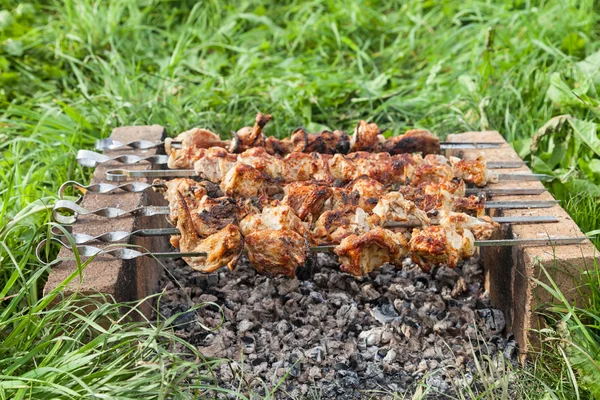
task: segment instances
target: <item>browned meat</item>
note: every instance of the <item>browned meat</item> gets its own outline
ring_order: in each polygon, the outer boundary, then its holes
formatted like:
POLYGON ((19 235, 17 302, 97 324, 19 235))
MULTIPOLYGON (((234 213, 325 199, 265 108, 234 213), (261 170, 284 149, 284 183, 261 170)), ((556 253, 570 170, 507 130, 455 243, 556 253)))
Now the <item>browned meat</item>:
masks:
POLYGON ((315 153, 306 153, 292 152, 283 159, 286 165, 284 181, 289 182, 293 182, 313 180, 318 180, 326 182, 331 182, 333 179, 329 170, 329 163, 330 155, 315 153))
POLYGON ((292 144, 290 139, 284 139, 280 140, 272 136, 266 137, 265 148, 268 153, 272 155, 278 155, 282 157, 292 152, 292 144))
POLYGON ((370 215, 360 208, 356 207, 348 207, 341 209, 326 211, 321 215, 315 224, 311 237, 311 243, 316 244, 338 243, 344 238, 352 234, 360 234, 367 232, 380 224, 379 217, 374 214, 370 215))
POLYGON ((498 175, 494 172, 487 169, 486 165, 486 161, 484 157, 480 156, 475 160, 464 160, 454 157, 450 158, 454 175, 458 178, 463 179, 465 182, 473 184, 479 187, 483 187, 489 182, 494 183, 498 183, 498 175))
POLYGON ((448 165, 434 165, 427 163, 423 163, 417 167, 409 178, 410 185, 414 186, 418 186, 422 184, 439 184, 454 178, 454 174, 451 167, 448 165))
POLYGON ((375 123, 368 123, 364 120, 360 120, 355 129, 351 142, 351 151, 360 151, 373 152, 377 150, 380 144, 384 140, 383 136, 379 134, 380 131, 378 127, 375 123))
POLYGON ((198 175, 215 183, 220 183, 231 168, 235 166, 237 162, 237 155, 227 152, 227 150, 220 148, 215 147, 207 149, 202 149, 202 154, 194 161, 193 166, 194 169, 198 175))
POLYGON ((235 164, 235 166, 228 171, 220 185, 221 189, 226 196, 235 197, 251 197, 265 195, 269 196, 281 191, 281 187, 272 181, 272 179, 251 166, 244 164, 235 164))
POLYGON ((440 225, 451 228, 462 234, 463 230, 470 230, 476 240, 487 240, 491 238, 494 233, 500 228, 499 224, 493 221, 491 217, 485 216, 478 218, 470 216, 464 213, 450 212, 445 212, 443 217, 440 220, 440 225))
POLYGON ((367 212, 372 212, 374 208, 387 190, 385 186, 379 182, 366 176, 362 176, 352 181, 346 185, 346 190, 357 192, 359 195, 358 206, 367 212))
POLYGON ((233 152, 234 151, 240 153, 252 147, 264 147, 266 144, 266 137, 262 132, 266 124, 272 119, 272 115, 266 115, 259 112, 256 117, 254 127, 244 127, 237 131, 231 144, 229 150, 233 152))
POLYGON ((428 225, 430 221, 425 211, 421 210, 412 201, 406 200, 400 192, 389 192, 382 197, 374 208, 372 212, 380 217, 382 224, 397 222, 413 221, 418 222, 424 225, 428 225))
POLYGON ((350 138, 345 132, 337 130, 333 132, 329 131, 322 131, 321 133, 311 134, 307 134, 304 147, 300 141, 293 149, 293 151, 300 151, 308 153, 314 152, 324 154, 344 154, 348 152, 350 148, 350 138))
POLYGON ((257 214, 252 214, 243 219, 240 223, 240 229, 243 235, 246 236, 253 232, 263 230, 287 230, 296 232, 302 236, 306 236, 308 232, 306 227, 300 218, 294 212, 291 208, 286 205, 278 206, 267 206, 263 208, 261 213, 257 214))
POLYGON ((381 150, 389 153, 393 155, 398 154, 423 153, 423 155, 432 154, 439 154, 441 150, 439 138, 438 138, 430 132, 425 130, 409 130, 403 135, 389 138, 382 143, 381 150))
POLYGON ((245 244, 249 259, 253 266, 259 273, 271 276, 282 275, 294 278, 296 274, 296 269, 304 264, 307 256, 308 248, 308 243, 305 238, 296 232, 288 230, 260 230, 249 234, 245 236, 245 244))
MULTIPOLYGON (((221 147, 225 148, 229 145, 229 141, 224 141, 215 133, 209 130, 201 128, 194 128, 181 133, 171 140, 174 141, 181 141, 181 148, 189 147, 204 148, 217 147, 221 147)), ((165 140, 165 150, 167 154, 170 154, 173 149, 170 140, 165 140)))
POLYGON ((481 217, 485 215, 485 201, 486 199, 484 194, 478 195, 480 196, 471 195, 468 197, 455 197, 453 201, 453 205, 452 207, 453 211, 458 212, 465 213, 477 217, 481 217))
POLYGON ((256 147, 247 150, 237 156, 237 162, 250 165, 265 175, 269 176, 274 179, 278 178, 282 178, 286 175, 285 170, 286 166, 281 157, 271 155, 262 147, 256 147))
POLYGON ((333 195, 333 189, 328 185, 320 184, 308 181, 303 182, 296 182, 288 184, 284 188, 285 197, 283 198, 282 203, 288 206, 303 220, 307 220, 307 217, 316 218, 322 213, 325 206, 325 202, 333 195))
POLYGON ((411 259, 425 271, 429 271, 432 266, 442 265, 446 265, 451 268, 456 267, 459 261, 470 257, 474 254, 475 248, 473 234, 465 228, 460 234, 450 227, 439 225, 433 225, 420 229, 414 229, 409 245, 411 259))
POLYGON ((380 227, 374 229, 360 235, 350 235, 343 239, 339 245, 335 247, 334 251, 339 257, 341 264, 341 270, 356 276, 364 276, 386 263, 390 263, 396 266, 401 266, 402 260, 408 251, 408 245, 406 240, 402 235, 380 227))

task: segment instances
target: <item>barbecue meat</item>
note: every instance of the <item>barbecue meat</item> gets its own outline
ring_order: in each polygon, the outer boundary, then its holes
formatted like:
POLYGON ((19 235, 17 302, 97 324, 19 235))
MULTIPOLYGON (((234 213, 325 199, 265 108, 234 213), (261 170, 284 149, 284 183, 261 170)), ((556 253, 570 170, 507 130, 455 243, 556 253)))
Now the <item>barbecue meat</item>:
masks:
POLYGON ((361 235, 351 235, 343 239, 339 245, 335 247, 334 251, 339 257, 341 264, 340 269, 355 276, 364 276, 386 263, 390 263, 396 266, 401 266, 402 260, 408 251, 408 245, 406 240, 402 234, 397 234, 389 230, 377 227, 361 235))
POLYGON ((426 213, 417 207, 412 201, 406 200, 400 192, 389 192, 382 197, 374 208, 373 213, 379 216, 383 224, 391 222, 402 222, 411 220, 420 222, 423 225, 429 225, 430 221, 426 213))
POLYGON ((243 235, 246 236, 253 232, 263 230, 287 230, 296 232, 302 236, 306 236, 307 232, 306 227, 302 221, 289 206, 285 205, 275 206, 263 207, 261 214, 252 214, 243 219, 240 223, 240 229, 243 235))
POLYGON ((458 212, 465 213, 477 217, 481 217, 485 215, 485 203, 486 199, 485 194, 482 193, 477 196, 473 195, 466 197, 455 197, 453 201, 453 205, 452 207, 453 211, 458 212))
POLYGON ((385 186, 379 182, 366 176, 362 176, 350 182, 346 187, 347 190, 357 192, 359 195, 358 206, 367 212, 372 212, 373 208, 376 206, 380 199, 386 191, 385 186))
POLYGON ((454 178, 454 173, 451 166, 447 164, 433 164, 428 162, 424 162, 417 167, 409 178, 410 185, 415 186, 422 184, 439 184, 454 178))
POLYGON ((466 183, 471 183, 479 187, 483 187, 488 183, 498 183, 498 175, 493 171, 488 170, 486 166, 486 161, 484 157, 480 156, 475 160, 464 160, 454 157, 450 157, 450 160, 454 174, 458 178, 463 179, 466 183))
POLYGON ((224 177, 236 164, 237 160, 237 156, 228 152, 227 150, 217 147, 213 147, 208 149, 201 149, 202 153, 199 158, 195 159, 193 165, 194 170, 198 175, 215 183, 220 183, 224 177))
POLYGON ((266 115, 259 112, 256 116, 254 127, 244 127, 237 131, 231 144, 231 148, 229 150, 233 152, 243 152, 248 149, 254 147, 264 147, 266 144, 266 137, 262 131, 266 124, 272 119, 272 115, 266 115))
POLYGON ((422 229, 414 229, 409 245, 411 259, 425 271, 429 271, 432 266, 442 265, 446 265, 451 268, 456 267, 459 261, 470 257, 474 254, 475 248, 473 234, 465 228, 460 234, 450 227, 439 225, 434 226, 428 226, 422 229))
POLYGON ((265 148, 268 153, 272 155, 278 155, 282 157, 288 154, 292 151, 292 144, 290 139, 288 138, 280 140, 272 136, 267 136, 265 144, 265 148))
POLYGON ((293 148, 294 151, 300 151, 309 153, 311 152, 315 152, 323 154, 346 154, 350 149, 350 137, 343 131, 336 130, 334 131, 324 131, 314 134, 308 134, 306 137, 306 144, 303 149, 297 148, 293 148))
POLYGON ((308 181, 303 182, 294 182, 289 184, 284 187, 284 191, 285 195, 282 201, 282 203, 290 207, 301 220, 307 220, 307 217, 316 218, 321 214, 325 206, 325 202, 332 196, 333 192, 332 188, 328 185, 321 184, 308 181))
POLYGON ((285 174, 285 164, 279 156, 270 155, 264 147, 256 147, 247 150, 237 156, 237 161, 244 164, 250 165, 265 175, 269 176, 272 178, 282 178, 285 174))
POLYGON ((398 154, 422 153, 423 155, 432 154, 438 154, 441 152, 441 148, 439 139, 429 131, 417 129, 419 130, 409 130, 403 135, 389 138, 382 143, 381 150, 389 153, 393 155, 398 154))
POLYGON ((203 157, 206 153, 206 149, 197 147, 186 146, 181 148, 173 148, 169 151, 169 155, 167 164, 168 168, 173 169, 188 169, 193 168, 195 162, 203 157))
MULTIPOLYGON (((190 222, 193 217, 191 211, 183 201, 182 211, 177 223, 177 227, 181 234, 171 238, 171 243, 183 252, 207 252, 207 257, 184 257, 184 259, 192 268, 202 272, 212 272, 221 267, 226 266, 233 270, 240 255, 243 250, 243 240, 238 227, 232 224, 228 224, 223 228, 203 239, 203 233, 196 230, 196 224, 190 222)), ((180 199, 184 197, 181 195, 180 199)))
POLYGON ((167 189, 158 189, 157 191, 161 192, 169 204, 169 208, 170 212, 169 217, 172 223, 176 224, 181 207, 181 202, 179 198, 180 193, 185 198, 192 202, 193 208, 207 193, 206 188, 198 182, 191 179, 183 178, 178 178, 168 181, 157 179, 152 183, 159 185, 165 185, 167 189))
POLYGON ((283 159, 286 165, 284 180, 287 182, 295 182, 313 180, 318 180, 326 182, 331 182, 333 179, 329 170, 329 161, 331 157, 330 155, 315 153, 308 153, 292 152, 283 159))
POLYGON ((347 207, 347 208, 328 211, 325 211, 319 218, 315 224, 311 237, 311 243, 316 244, 338 243, 344 238, 352 234, 361 234, 366 232, 381 224, 379 217, 375 214, 369 215, 363 209, 356 207, 347 207))
POLYGON ((440 219, 440 225, 450 227, 460 233, 464 230, 470 230, 476 240, 487 240, 499 229, 500 225, 492 220, 492 218, 488 216, 484 216, 480 218, 470 216, 464 213, 450 212, 444 212, 445 215, 440 219))
MULTIPOLYGON (((194 128, 181 133, 175 137, 172 141, 181 141, 181 148, 188 147, 206 148, 215 147, 221 147, 225 148, 229 145, 228 141, 224 141, 215 133, 209 130, 201 128, 194 128)), ((167 139, 165 142, 165 150, 167 154, 170 154, 173 149, 171 145, 171 140, 167 139)))
POLYGON ((270 178, 251 166, 244 164, 235 164, 235 166, 228 171, 220 185, 221 189, 226 196, 235 197, 249 197, 265 195, 269 196, 277 193, 281 190, 280 186, 274 183, 270 178))
POLYGON ((253 266, 259 273, 271 276, 282 275, 294 278, 296 274, 296 269, 304 264, 308 251, 308 244, 305 238, 296 232, 288 230, 260 230, 249 234, 245 236, 245 247, 247 251, 249 259, 253 266))
POLYGON ((376 151, 380 144, 384 140, 383 136, 379 134, 380 131, 378 127, 375 123, 368 123, 364 120, 360 120, 355 129, 354 134, 351 140, 351 151, 363 151, 372 152, 376 151))

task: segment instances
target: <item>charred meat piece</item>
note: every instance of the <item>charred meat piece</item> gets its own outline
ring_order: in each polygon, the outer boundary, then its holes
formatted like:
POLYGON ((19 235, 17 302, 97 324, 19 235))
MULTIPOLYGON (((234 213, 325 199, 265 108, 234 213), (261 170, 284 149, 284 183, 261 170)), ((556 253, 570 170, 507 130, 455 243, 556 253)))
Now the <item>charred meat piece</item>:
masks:
POLYGON ((459 233, 450 227, 439 225, 433 225, 420 229, 414 229, 409 245, 411 259, 425 271, 429 271, 434 266, 445 265, 451 268, 455 268, 459 261, 471 257, 474 253, 475 249, 473 233, 466 229, 459 233))
POLYGON ((423 153, 423 155, 432 154, 438 154, 441 152, 440 139, 427 130, 419 130, 409 130, 403 135, 389 138, 382 143, 381 150, 389 153, 393 155, 398 154, 423 153))
POLYGON ((269 176, 272 178, 281 178, 286 175, 285 172, 285 164, 280 157, 271 155, 262 147, 256 147, 247 150, 237 156, 237 161, 244 164, 249 165, 253 167, 265 175, 269 176))
MULTIPOLYGON (((219 147, 225 148, 229 145, 228 141, 224 141, 215 133, 209 130, 201 128, 194 128, 181 133, 171 140, 181 142, 181 148, 190 147, 202 148, 219 147)), ((171 142, 168 138, 165 142, 165 150, 168 155, 175 149, 171 146, 171 142)))
POLYGON ((179 198, 180 194, 185 198, 188 198, 195 206, 207 193, 206 189, 202 184, 191 179, 183 178, 179 178, 168 181, 159 179, 154 180, 153 184, 166 186, 167 187, 156 190, 163 194, 164 198, 168 201, 169 205, 170 213, 169 217, 172 223, 176 224, 181 207, 181 202, 179 198))
POLYGON ((226 196, 235 197, 253 197, 265 195, 270 196, 281 191, 281 187, 272 181, 272 179, 251 166, 244 164, 235 164, 235 166, 228 171, 220 185, 221 189, 226 196))
POLYGON ((194 164, 197 160, 201 159, 205 156, 206 152, 205 148, 194 147, 190 146, 179 148, 174 148, 170 150, 168 159, 167 164, 168 168, 173 169, 188 169, 193 168, 194 164))
POLYGON ((284 188, 285 195, 282 201, 282 203, 290 207, 301 220, 306 220, 310 216, 316 219, 323 211, 327 200, 332 196, 333 192, 332 188, 328 185, 321 184, 313 182, 306 181, 304 182, 296 182, 288 184, 284 188))
POLYGON ((344 238, 352 234, 361 234, 366 232, 381 224, 378 216, 374 214, 370 215, 366 213, 363 209, 356 207, 348 207, 344 209, 325 211, 319 218, 315 224, 311 237, 311 243, 318 244, 338 243, 344 238))
POLYGON ((413 174, 409 178, 410 185, 415 186, 423 184, 439 184, 454 178, 454 173, 450 164, 444 156, 440 157, 433 155, 429 155, 424 158, 424 162, 416 168, 413 174))
POLYGON ((351 151, 360 151, 373 152, 377 150, 380 144, 384 140, 383 136, 379 134, 380 131, 378 127, 375 123, 368 123, 364 120, 360 120, 357 125, 354 131, 354 134, 351 141, 351 151))
POLYGON ((290 139, 288 138, 280 140, 272 136, 266 137, 265 148, 268 153, 272 155, 277 155, 282 157, 288 154, 292 151, 292 144, 290 139))
POLYGON ((296 232, 305 237, 308 232, 303 222, 294 212, 291 208, 286 205, 282 205, 280 206, 272 206, 264 207, 261 213, 257 214, 252 214, 243 219, 240 223, 240 229, 243 235, 246 236, 253 232, 263 230, 287 230, 296 232))
POLYGON ((245 247, 247 251, 249 259, 253 266, 259 273, 271 276, 282 275, 294 278, 296 274, 296 269, 304 264, 307 256, 308 248, 308 243, 305 238, 296 232, 288 230, 260 230, 249 234, 245 236, 245 247))
POLYGON ((471 195, 467 197, 454 197, 452 209, 456 212, 465 213, 469 215, 477 217, 481 217, 485 215, 485 200, 486 202, 485 194, 481 193, 479 196, 471 195))
POLYGON ((500 228, 499 224, 493 221, 491 217, 485 216, 478 218, 470 216, 464 213, 450 212, 445 212, 443 217, 440 220, 440 225, 451 228, 462 234, 463 230, 470 230, 476 240, 487 240, 491 238, 494 233, 500 228))
POLYGON ((396 266, 401 266, 402 260, 408 251, 408 245, 406 240, 402 234, 398 234, 386 229, 377 227, 361 235, 351 235, 343 239, 339 245, 335 247, 334 251, 339 257, 341 264, 340 269, 355 276, 364 276, 386 263, 390 263, 396 266))
POLYGON ((429 225, 430 221, 426 213, 422 210, 418 208, 414 202, 404 199, 403 195, 399 192, 389 192, 382 197, 374 208, 373 213, 379 216, 383 224, 392 222, 417 221, 423 225, 429 225))
POLYGON ((286 165, 284 180, 287 182, 295 182, 313 180, 318 180, 326 182, 332 182, 333 179, 329 171, 329 163, 330 155, 315 153, 304 153, 294 152, 283 158, 286 165))
POLYGON ((293 151, 300 151, 309 153, 314 152, 324 154, 346 154, 350 149, 350 138, 345 132, 337 130, 335 131, 324 131, 314 134, 307 134, 305 146, 300 149, 300 146, 294 147, 293 151))
POLYGON ((203 151, 202 155, 194 161, 193 167, 198 175, 215 183, 220 183, 229 171, 231 169, 237 164, 237 155, 227 152, 227 150, 220 148, 214 147, 207 149, 202 149, 203 151))
POLYGON ((177 221, 177 227, 181 234, 171 238, 171 243, 183 252, 207 252, 207 257, 187 257, 183 259, 193 268, 202 272, 212 272, 221 267, 226 266, 233 270, 240 255, 243 249, 243 240, 238 227, 232 224, 228 224, 224 227, 211 235, 205 236, 203 232, 199 232, 196 228, 196 224, 192 222, 194 216, 184 200, 183 195, 180 194, 180 201, 182 201, 182 210, 177 221))
POLYGON ((358 206, 367 212, 372 212, 374 208, 386 191, 386 187, 379 182, 366 176, 362 176, 352 181, 346 185, 346 190, 357 192, 359 195, 358 206))
POLYGON ((498 175, 493 171, 488 170, 486 166, 486 161, 484 157, 480 156, 475 160, 464 160, 454 157, 450 157, 450 160, 454 174, 458 178, 463 179, 465 182, 473 184, 479 187, 483 187, 488 183, 498 183, 498 175))
POLYGON ((237 131, 230 146, 230 151, 243 152, 248 149, 254 147, 264 147, 266 144, 266 137, 262 132, 267 123, 272 119, 272 115, 266 115, 260 112, 256 115, 254 127, 244 127, 237 131))

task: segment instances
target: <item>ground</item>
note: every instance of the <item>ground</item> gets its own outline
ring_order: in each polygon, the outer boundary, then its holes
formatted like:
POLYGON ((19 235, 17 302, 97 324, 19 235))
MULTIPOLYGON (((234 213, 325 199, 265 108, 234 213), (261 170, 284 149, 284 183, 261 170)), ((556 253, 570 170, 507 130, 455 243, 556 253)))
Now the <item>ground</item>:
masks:
MULTIPOLYGON (((198 365, 169 352, 170 347, 187 345, 167 328, 169 321, 161 321, 158 328, 129 323, 119 317, 115 306, 106 304, 87 317, 72 299, 61 299, 61 306, 45 312, 45 305, 60 298, 60 292, 39 296, 48 269, 37 262, 33 253, 36 243, 48 233, 49 212, 59 184, 70 179, 86 182, 90 173, 74 164, 77 149, 92 147, 95 139, 107 136, 116 125, 162 124, 172 135, 191 126, 203 126, 223 134, 251 122, 257 110, 276 116, 267 133, 282 136, 301 125, 314 132, 326 127, 351 130, 359 118, 375 121, 392 136, 414 127, 429 129, 443 137, 448 133, 486 129, 499 130, 536 171, 557 177, 549 186, 585 232, 600 230, 600 140, 597 133, 600 54, 598 5, 592 0, 506 1, 383 1, 193 2, 189 1, 77 0, 66 2, 49 0, 27 3, 7 1, 0 2, 0 245, 0 397, 7 398, 75 397, 88 393, 135 398, 151 396, 194 397, 211 381, 200 379, 198 365)), ((597 266, 586 276, 590 302, 576 308, 566 303, 541 310, 552 324, 546 333, 550 347, 542 360, 517 371, 529 397, 585 398, 599 394, 598 325, 600 299, 597 266)), ((548 288, 560 301, 560 294, 548 288)))

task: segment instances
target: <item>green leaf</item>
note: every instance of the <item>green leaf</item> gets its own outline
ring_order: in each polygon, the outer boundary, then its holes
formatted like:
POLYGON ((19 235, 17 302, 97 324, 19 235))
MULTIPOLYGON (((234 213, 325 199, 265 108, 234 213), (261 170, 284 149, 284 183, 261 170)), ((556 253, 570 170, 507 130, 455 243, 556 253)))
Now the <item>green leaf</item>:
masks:
POLYGON ((562 50, 570 55, 574 55, 581 54, 585 48, 586 43, 585 39, 575 32, 570 32, 563 40, 561 46, 562 50))
POLYGON ((588 146, 594 153, 600 157, 600 140, 597 135, 597 127, 595 123, 588 121, 581 120, 575 119, 571 119, 569 122, 572 128, 574 133, 577 138, 588 146))
POLYGON ((10 12, 6 10, 0 10, 0 32, 4 31, 12 26, 14 22, 14 18, 10 12))
POLYGON ((549 175, 554 176, 555 174, 552 168, 551 168, 543 161, 538 157, 536 156, 532 156, 532 166, 535 172, 538 173, 548 174, 549 175))

